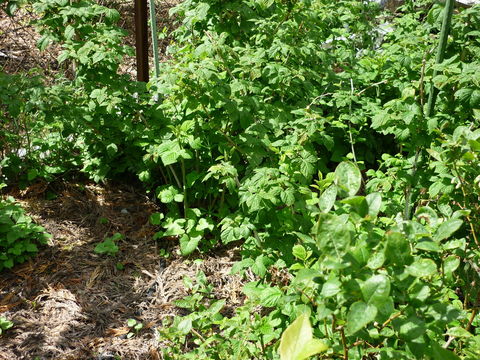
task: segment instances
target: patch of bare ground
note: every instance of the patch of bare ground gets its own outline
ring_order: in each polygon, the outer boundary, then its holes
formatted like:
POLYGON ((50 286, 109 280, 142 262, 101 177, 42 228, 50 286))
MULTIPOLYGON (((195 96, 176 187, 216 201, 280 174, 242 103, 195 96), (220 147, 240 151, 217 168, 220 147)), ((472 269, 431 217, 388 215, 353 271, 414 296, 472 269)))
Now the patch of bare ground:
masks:
POLYGON ((198 270, 204 271, 210 283, 214 285, 214 298, 226 299, 226 315, 244 302, 241 277, 230 274, 231 267, 238 258, 238 250, 234 248, 219 248, 209 254, 196 254, 192 259, 176 256, 177 240, 151 240, 156 229, 147 221, 151 213, 162 210, 145 196, 126 186, 112 184, 104 185, 68 183, 56 189, 57 197, 53 200, 45 200, 45 186, 38 184, 22 192, 13 192, 27 210, 29 214, 53 236, 50 242, 30 261, 0 275, 0 315, 14 321, 14 327, 0 337, 0 360, 27 359, 160 359, 161 340, 157 331, 164 318, 178 315, 182 310, 175 307, 174 301, 186 295, 182 280, 186 275, 194 278, 198 270), (99 255, 93 251, 96 244, 116 232, 123 234, 125 239, 118 241, 119 251, 116 256, 99 255), (135 337, 127 338, 129 330, 126 324, 131 317, 145 325, 135 337), (158 256, 161 248, 173 255, 168 258, 158 256), (194 258, 202 258, 202 263, 192 262, 194 258), (117 269, 116 263, 123 264, 124 270, 117 269))

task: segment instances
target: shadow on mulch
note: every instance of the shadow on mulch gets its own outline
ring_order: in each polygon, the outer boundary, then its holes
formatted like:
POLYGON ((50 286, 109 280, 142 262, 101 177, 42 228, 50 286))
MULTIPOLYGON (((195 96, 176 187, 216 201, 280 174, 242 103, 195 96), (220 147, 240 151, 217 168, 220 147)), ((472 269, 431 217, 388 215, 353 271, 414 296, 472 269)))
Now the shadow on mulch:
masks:
POLYGON ((31 216, 53 236, 49 245, 28 262, 0 275, 0 314, 13 321, 15 325, 0 338, 0 359, 160 359, 161 340, 157 334, 163 318, 177 315, 180 311, 172 302, 186 295, 182 280, 185 275, 194 278, 197 271, 203 270, 214 287, 215 297, 227 300, 227 311, 241 305, 244 299, 241 293, 242 279, 228 274, 238 255, 237 250, 224 248, 207 255, 196 255, 204 260, 199 264, 175 254, 178 247, 175 241, 153 241, 152 237, 156 229, 147 222, 150 214, 160 209, 146 197, 127 187, 118 185, 101 186, 90 184, 64 184, 55 200, 45 200, 41 184, 26 192, 15 194, 31 216), (122 233, 125 238, 117 243, 121 251, 114 257, 95 254, 94 249, 96 244, 116 232, 122 233), (145 325, 135 337, 127 338, 129 330, 126 324, 131 317, 145 325), (168 259, 159 256, 160 247, 172 254, 168 259), (117 270, 116 263, 124 264, 124 270, 117 270))

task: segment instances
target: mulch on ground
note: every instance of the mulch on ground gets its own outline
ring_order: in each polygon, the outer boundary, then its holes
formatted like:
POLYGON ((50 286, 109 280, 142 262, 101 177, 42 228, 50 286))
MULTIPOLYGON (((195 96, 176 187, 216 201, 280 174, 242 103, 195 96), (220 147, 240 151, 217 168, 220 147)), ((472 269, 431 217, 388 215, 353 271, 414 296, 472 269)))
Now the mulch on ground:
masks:
POLYGON ((239 258, 237 249, 220 248, 209 254, 196 254, 190 259, 177 255, 178 245, 176 239, 155 241, 151 238, 157 229, 147 222, 151 213, 162 210, 144 195, 127 186, 111 184, 104 186, 92 184, 70 183, 61 185, 54 200, 45 200, 45 194, 51 194, 43 184, 34 185, 26 191, 13 193, 33 218, 53 236, 49 244, 42 249, 38 256, 0 275, 0 314, 14 322, 14 326, 0 337, 0 359, 117 359, 160 359, 161 340, 157 334, 164 318, 176 315, 184 311, 175 307, 174 301, 187 295, 183 285, 184 276, 194 277, 199 270, 203 271, 214 288, 214 297, 227 300, 226 313, 242 304, 244 299, 241 292, 242 280, 237 275, 230 275, 231 266, 239 258), (117 243, 121 251, 115 256, 100 255, 94 252, 95 245, 118 231, 125 237, 117 243), (129 330, 126 324, 131 317, 145 325, 135 337, 127 338, 129 330), (161 249, 170 254, 168 258, 159 255, 161 249), (124 264, 124 270, 117 270, 116 263, 124 264), (199 257, 203 262, 192 261, 199 257))

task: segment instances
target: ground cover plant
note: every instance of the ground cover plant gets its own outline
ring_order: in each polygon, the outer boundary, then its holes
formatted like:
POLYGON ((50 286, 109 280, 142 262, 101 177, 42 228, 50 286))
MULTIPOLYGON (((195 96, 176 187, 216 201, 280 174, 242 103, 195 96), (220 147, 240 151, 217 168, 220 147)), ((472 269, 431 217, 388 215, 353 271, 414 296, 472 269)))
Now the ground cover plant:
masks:
MULTIPOLYGON (((257 280, 244 285, 245 303, 231 314, 224 311, 224 299, 215 299, 204 274, 184 281, 190 295, 176 303, 187 315, 165 320, 158 334, 164 359, 301 359, 309 357, 343 359, 478 359, 480 355, 479 230, 480 75, 480 6, 454 10, 450 21, 448 7, 433 1, 407 1, 395 14, 383 12, 377 3, 365 1, 283 0, 185 0, 171 11, 179 23, 168 51, 171 59, 160 66, 160 74, 145 85, 116 74, 122 57, 132 51, 122 43, 123 31, 116 26, 118 12, 88 1, 30 1, 39 14, 40 48, 56 41, 63 48, 58 60, 69 70, 51 85, 33 75, 0 75, 2 176, 8 184, 57 179, 81 172, 95 181, 133 177, 164 207, 164 212, 151 214, 150 222, 158 227, 154 240, 178 239, 180 254, 194 257, 201 252, 214 252, 219 245, 240 244, 242 257, 232 271, 242 274, 252 270, 257 280), (445 48, 438 52, 440 38, 445 39, 445 48)), ((119 249, 109 237, 94 251, 114 255, 119 249)))

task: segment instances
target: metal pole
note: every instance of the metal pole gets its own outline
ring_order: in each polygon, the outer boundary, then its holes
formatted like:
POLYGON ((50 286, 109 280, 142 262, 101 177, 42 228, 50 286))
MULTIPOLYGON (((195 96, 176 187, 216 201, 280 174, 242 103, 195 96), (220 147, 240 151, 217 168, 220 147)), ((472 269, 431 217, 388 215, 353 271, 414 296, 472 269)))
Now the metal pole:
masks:
POLYGON ((135 25, 136 47, 137 75, 137 80, 141 82, 148 82, 149 80, 148 46, 148 19, 147 0, 135 0, 135 25))
POLYGON ((152 44, 154 59, 155 73, 155 77, 159 78, 159 62, 158 45, 158 41, 157 36, 158 38, 157 30, 156 17, 155 4, 155 0, 149 0, 150 10, 150 20, 151 30, 152 44))
MULTIPOLYGON (((450 30, 453 11, 454 5, 454 0, 446 0, 442 25, 439 42, 438 46, 435 64, 439 64, 443 62, 445 54, 446 47, 450 30)), ((437 70, 433 71, 432 79, 427 107, 426 118, 430 117, 434 115, 434 110, 436 99, 438 93, 438 89, 434 86, 433 81, 437 74, 437 70)))

